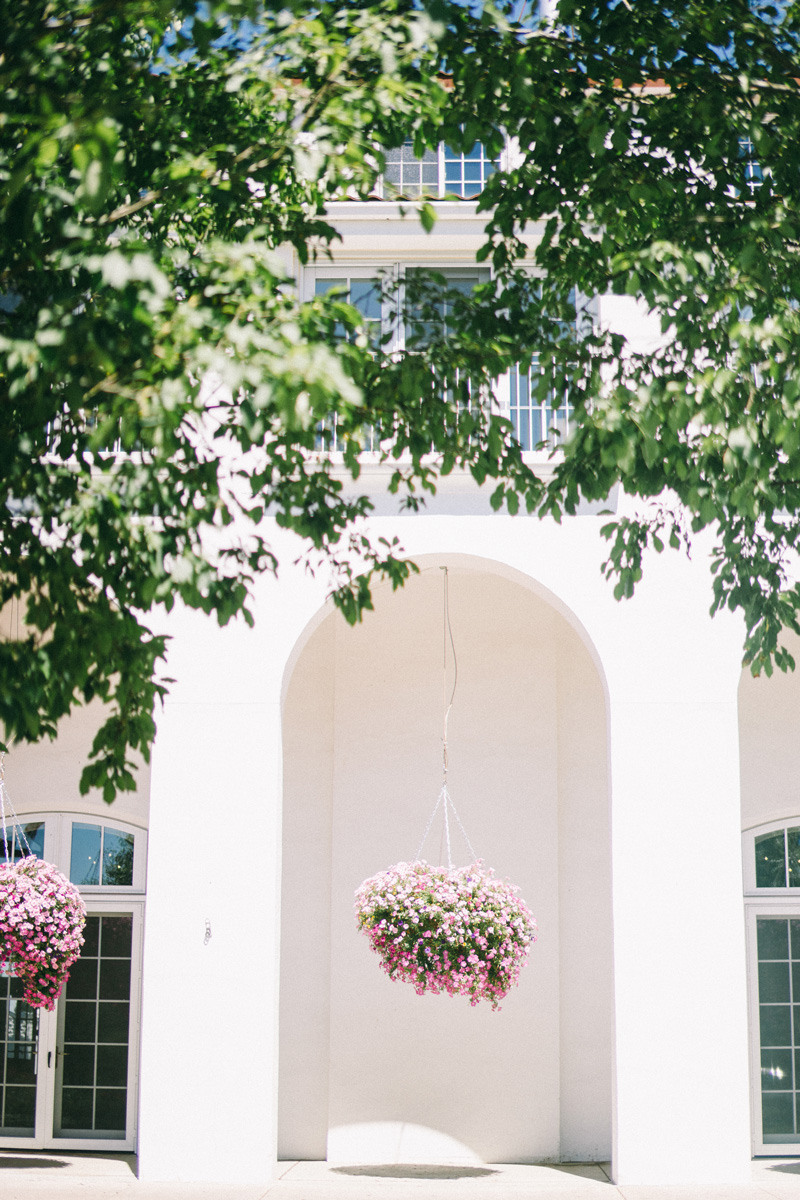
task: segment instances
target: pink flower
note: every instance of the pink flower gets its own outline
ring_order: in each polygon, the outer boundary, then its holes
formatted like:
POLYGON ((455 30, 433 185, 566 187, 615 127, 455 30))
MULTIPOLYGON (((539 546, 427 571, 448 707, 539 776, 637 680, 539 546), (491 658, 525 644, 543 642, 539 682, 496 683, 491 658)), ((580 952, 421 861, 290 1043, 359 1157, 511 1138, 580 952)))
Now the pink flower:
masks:
POLYGON ((31 856, 10 864, 0 865, 0 929, 4 935, 0 939, 0 967, 10 966, 23 983, 23 996, 29 1005, 51 1011, 68 977, 69 969, 79 955, 83 940, 86 911, 78 889, 52 865, 31 856))
POLYGON ((418 994, 429 992, 467 995, 473 1005, 486 998, 495 1009, 515 983, 536 934, 536 922, 513 886, 499 880, 479 862, 465 868, 434 867, 424 862, 398 864, 364 882, 356 892, 356 919, 390 977, 410 982, 418 994))

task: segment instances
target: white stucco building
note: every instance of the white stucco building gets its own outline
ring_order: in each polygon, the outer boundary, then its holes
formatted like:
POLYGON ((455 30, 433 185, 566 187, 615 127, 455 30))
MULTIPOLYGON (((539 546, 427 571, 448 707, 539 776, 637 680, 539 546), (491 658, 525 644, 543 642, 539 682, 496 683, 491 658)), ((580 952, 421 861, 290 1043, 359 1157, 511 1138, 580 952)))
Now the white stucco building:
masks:
MULTIPOLYGON (((634 601, 618 604, 601 576, 603 515, 588 509, 561 524, 491 513, 487 495, 462 477, 445 479, 423 515, 401 515, 384 491, 385 468, 367 460, 362 482, 376 495, 375 536, 397 537, 421 570, 401 592, 377 588, 374 613, 352 630, 327 603, 328 580, 292 567, 296 545, 275 529, 281 574, 258 585, 255 629, 219 629, 196 613, 172 616, 169 673, 177 679, 161 716, 151 769, 141 770, 139 790, 108 807, 77 789, 96 718, 90 709, 69 720, 56 743, 10 753, 6 783, 33 847, 84 883, 91 920, 87 950, 54 1014, 34 1017, 9 998, 0 1146, 137 1150, 143 1179, 249 1181, 270 1178, 278 1158, 403 1162, 612 1160, 614 1179, 629 1183, 744 1183, 752 1154, 793 1154, 800 1149, 795 1046, 800 1047, 800 889, 800 676, 753 679, 741 669, 742 628, 730 614, 709 619, 710 581, 701 543, 690 561, 673 553, 652 559, 634 601), (498 1014, 447 997, 422 997, 386 978, 355 928, 352 897, 361 879, 414 854, 440 785, 442 566, 447 566, 460 680, 450 727, 450 788, 471 839, 485 862, 520 886, 541 930, 520 983, 498 1014)), ((431 236, 389 201, 340 204, 334 262, 297 271, 306 295, 340 281, 369 280, 378 267, 431 266, 472 276, 483 223, 469 199, 443 201, 431 236)), ((653 330, 632 300, 599 299, 597 319, 620 323, 645 344, 653 330)))

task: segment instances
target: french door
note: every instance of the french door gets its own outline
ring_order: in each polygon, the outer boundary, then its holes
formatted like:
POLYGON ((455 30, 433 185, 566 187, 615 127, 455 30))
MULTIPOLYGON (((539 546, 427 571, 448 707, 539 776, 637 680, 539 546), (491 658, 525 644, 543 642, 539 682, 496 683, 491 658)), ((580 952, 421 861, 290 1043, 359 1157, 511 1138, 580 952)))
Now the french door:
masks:
POLYGON ((52 1013, 33 1009, 23 1001, 20 981, 7 975, 0 977, 0 1147, 134 1150, 136 1133, 140 975, 142 931, 142 903, 97 902, 89 903, 83 950, 52 1013))

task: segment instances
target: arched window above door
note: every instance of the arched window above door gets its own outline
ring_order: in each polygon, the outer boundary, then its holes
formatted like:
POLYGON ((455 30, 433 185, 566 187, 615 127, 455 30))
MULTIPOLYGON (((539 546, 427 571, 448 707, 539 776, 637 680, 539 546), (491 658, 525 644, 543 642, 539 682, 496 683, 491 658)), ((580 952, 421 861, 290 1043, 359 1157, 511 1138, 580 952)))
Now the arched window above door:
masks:
POLYGON ((781 893, 800 895, 800 873, 800 816, 758 827, 744 833, 744 881, 746 894, 781 893))
POLYGON ((41 860, 44 856, 45 820, 39 820, 33 821, 23 820, 16 823, 7 823, 0 837, 0 861, 16 861, 30 854, 41 860))
POLYGON ((6 858, 16 861, 29 853, 53 863, 84 892, 144 892, 146 875, 146 831, 128 824, 99 820, 89 815, 62 813, 26 815, 6 825, 4 846, 0 844, 0 860, 6 858))
POLYGON ((134 832, 102 823, 89 823, 73 820, 71 828, 70 867, 70 880, 81 887, 132 887, 134 880, 135 848, 136 836, 134 832))

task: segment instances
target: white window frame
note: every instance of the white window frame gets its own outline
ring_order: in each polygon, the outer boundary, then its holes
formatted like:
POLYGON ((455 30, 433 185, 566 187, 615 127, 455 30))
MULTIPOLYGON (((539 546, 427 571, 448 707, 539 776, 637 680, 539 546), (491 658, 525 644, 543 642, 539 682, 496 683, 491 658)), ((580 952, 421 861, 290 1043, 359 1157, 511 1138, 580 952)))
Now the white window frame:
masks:
POLYGON ((745 903, 745 922, 750 1072, 751 1076, 750 1100, 751 1110, 752 1152, 753 1156, 776 1157, 800 1157, 800 1142, 765 1142, 763 1133, 761 1091, 761 1055, 758 977, 757 924, 758 917, 771 917, 800 920, 800 887, 756 888, 755 843, 757 837, 789 828, 800 827, 800 815, 755 826, 744 831, 742 836, 745 903))
MULTIPOLYGON (((410 262, 374 262, 370 265, 342 263, 303 267, 300 282, 300 296, 305 301, 310 301, 316 294, 316 281, 339 279, 349 282, 353 280, 378 278, 381 273, 390 275, 398 286, 401 307, 405 300, 404 284, 406 273, 414 271, 438 273, 454 279, 460 276, 473 275, 487 279, 491 278, 491 268, 473 262, 436 260, 432 261, 416 261, 410 262)), ((406 350, 405 324, 397 320, 394 305, 384 302, 381 320, 385 330, 391 334, 384 348, 391 355, 406 350)), ((508 373, 496 380, 491 402, 492 411, 507 418, 509 414, 509 394, 508 373)), ((380 460, 382 453, 380 449, 363 451, 360 456, 364 460, 380 460)), ((334 458, 341 456, 341 451, 335 449, 314 451, 334 458)), ((386 439, 386 445, 391 445, 391 439, 386 439)))
POLYGON ((800 885, 774 888, 756 887, 755 845, 756 838, 791 828, 800 828, 800 816, 798 816, 758 825, 745 831, 743 835, 743 875, 745 896, 755 896, 762 898, 767 896, 790 897, 800 901, 800 885))
POLYGON ((23 827, 28 824, 42 822, 45 826, 45 834, 43 856, 44 860, 53 863, 68 879, 70 875, 72 823, 104 826, 113 830, 131 834, 134 838, 134 852, 133 881, 131 885, 81 885, 80 890, 83 895, 119 896, 144 894, 146 890, 147 852, 147 830, 142 827, 125 822, 109 819, 102 815, 76 811, 72 812, 62 810, 58 812, 46 812, 16 813, 14 821, 7 819, 7 826, 14 824, 23 827))
POLYGON ((0 1136, 0 1149, 78 1151, 131 1152, 137 1148, 141 1005, 141 990, 144 902, 133 898, 105 899, 90 897, 87 901, 87 916, 113 916, 133 915, 129 1024, 126 1135, 125 1139, 102 1137, 83 1138, 57 1135, 53 1132, 55 1111, 56 1069, 54 1065, 59 1037, 59 1022, 64 1020, 60 1002, 52 1013, 40 1008, 36 1059, 37 1089, 34 1134, 27 1136, 0 1136))
MULTIPOLYGON (((394 190, 395 186, 381 175, 378 186, 378 193, 382 198, 390 200, 403 200, 426 199, 434 201, 449 200, 459 203, 476 203, 489 177, 496 171, 508 169, 509 149, 507 141, 496 160, 487 157, 485 146, 481 142, 481 188, 474 195, 466 196, 461 193, 447 189, 446 171, 447 151, 460 158, 464 164, 469 161, 463 153, 458 154, 444 143, 439 143, 436 153, 437 177, 437 185, 427 190, 425 183, 420 183, 418 191, 394 190), (485 164, 495 164, 494 169, 487 174, 485 168, 485 164)), ((462 166, 462 184, 469 181, 464 181, 462 166)))
MULTIPOLYGON (((130 994, 129 1007, 128 1074, 126 1104, 126 1137, 122 1139, 105 1137, 101 1133, 94 1137, 79 1138, 67 1135, 56 1135, 53 1131, 55 1100, 55 1084, 45 1090, 44 1140, 46 1148, 54 1150, 132 1152, 137 1148, 141 1009, 141 986, 144 918, 144 903, 140 900, 108 897, 108 889, 105 898, 87 897, 87 916, 122 916, 129 915, 133 916, 130 994)), ((63 1007, 59 1004, 54 1012, 49 1014, 51 1028, 49 1032, 50 1040, 45 1050, 55 1051, 57 1038, 61 1036, 59 1025, 63 1020, 63 1007)), ((93 893, 101 889, 92 888, 93 893)))
MULTIPOLYGON (((327 264, 323 266, 316 265, 302 268, 300 283, 300 295, 303 302, 310 302, 316 295, 316 281, 344 280, 348 286, 349 292, 352 280, 364 280, 379 279, 382 273, 388 273, 397 281, 401 269, 398 263, 378 263, 368 264, 327 264)), ((391 330, 391 338, 384 348, 387 352, 391 353, 401 348, 402 330, 398 331, 398 326, 391 303, 382 302, 381 322, 382 331, 391 330)), ((330 449, 317 448, 312 453, 337 461, 342 458, 342 453, 337 444, 336 426, 334 422, 330 449)), ((360 459, 379 461, 382 453, 380 447, 361 450, 360 459)))
POLYGON ((147 859, 147 832, 143 827, 80 811, 18 813, 7 824, 24 825, 41 822, 45 825, 43 859, 54 864, 68 877, 70 872, 72 822, 104 826, 134 835, 134 869, 132 885, 95 885, 78 887, 90 916, 132 915, 133 919, 126 1130, 125 1139, 103 1137, 83 1138, 55 1135, 53 1131, 56 1078, 49 1075, 56 1057, 62 1006, 58 1002, 53 1012, 39 1010, 39 1029, 37 1043, 37 1091, 34 1135, 20 1137, 0 1136, 0 1149, 34 1149, 128 1152, 136 1150, 138 1131, 139 1052, 141 1016, 141 979, 147 859))
MULTIPOLYGON (((491 269, 482 264, 460 260, 435 259, 427 261, 385 262, 329 263, 322 265, 305 266, 301 269, 300 294, 302 299, 308 301, 316 295, 316 280, 342 279, 346 281, 377 278, 381 272, 391 275, 398 284, 401 304, 404 300, 404 281, 406 273, 413 271, 436 272, 454 279, 459 276, 474 274, 491 278, 491 269)), ((566 433, 563 439, 549 435, 543 447, 523 449, 525 461, 542 464, 549 462, 558 453, 574 426, 574 408, 567 397, 567 404, 558 408, 559 419, 551 425, 566 421, 566 433)), ((511 371, 507 371, 494 381, 491 399, 491 411, 511 422, 511 371)), ((405 326, 397 320, 392 304, 385 304, 382 315, 382 324, 392 334, 385 348, 389 354, 405 350, 405 326)), ((576 292, 576 320, 592 319, 587 305, 581 306, 581 296, 576 292)), ((366 461, 381 459, 381 450, 364 450, 360 457, 366 461)), ((330 450, 316 450, 315 453, 337 457, 342 452, 334 448, 330 450)), ((533 406, 543 412, 546 406, 541 403, 533 406)))
POLYGON ((134 837, 133 880, 132 885, 80 885, 80 892, 85 896, 110 895, 143 894, 146 890, 147 846, 147 831, 140 827, 127 823, 89 814, 73 813, 61 813, 62 827, 62 861, 65 865, 64 873, 68 875, 71 862, 71 843, 72 827, 74 823, 103 826, 112 830, 130 834, 134 837))
POLYGON ((765 1142, 763 1133, 761 1095, 761 1058, 757 942, 757 919, 764 916, 791 919, 800 919, 800 895, 797 907, 792 909, 778 899, 759 902, 751 901, 746 904, 746 924, 748 1008, 751 1084, 750 1094, 751 1108, 752 1152, 753 1156, 776 1157, 800 1157, 800 1142, 765 1142))

